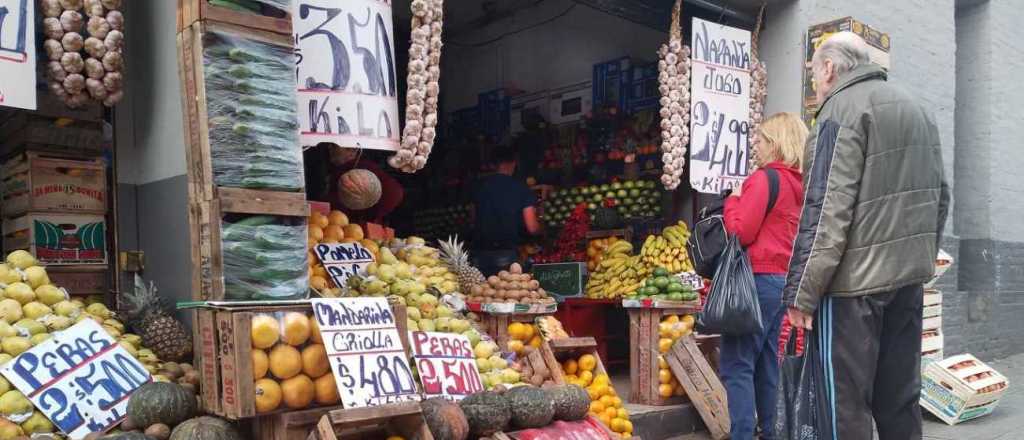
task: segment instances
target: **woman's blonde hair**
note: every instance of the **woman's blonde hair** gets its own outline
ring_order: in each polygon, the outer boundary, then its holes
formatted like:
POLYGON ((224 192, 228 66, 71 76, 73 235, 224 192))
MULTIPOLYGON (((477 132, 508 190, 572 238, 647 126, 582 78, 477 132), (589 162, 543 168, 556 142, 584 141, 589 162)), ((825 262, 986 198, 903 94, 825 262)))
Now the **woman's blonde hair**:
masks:
MULTIPOLYGON (((764 157, 762 163, 766 164, 775 161, 780 161, 792 167, 802 168, 805 144, 809 131, 799 116, 793 113, 782 112, 771 115, 760 124, 758 132, 768 144, 775 157, 764 157)), ((766 148, 762 146, 757 149, 759 153, 765 152, 766 148)))

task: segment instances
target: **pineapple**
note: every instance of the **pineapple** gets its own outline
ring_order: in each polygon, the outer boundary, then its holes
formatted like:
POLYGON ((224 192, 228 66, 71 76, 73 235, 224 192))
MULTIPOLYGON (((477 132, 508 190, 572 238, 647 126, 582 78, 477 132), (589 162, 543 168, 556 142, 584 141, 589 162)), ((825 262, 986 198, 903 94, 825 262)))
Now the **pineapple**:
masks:
POLYGON ((191 335, 180 321, 167 314, 158 295, 156 285, 151 282, 148 288, 142 278, 135 275, 135 288, 133 293, 126 292, 122 295, 121 302, 123 309, 119 312, 142 338, 143 345, 150 348, 162 361, 181 362, 187 360, 192 354, 192 340, 191 335))
POLYGON ((462 242, 458 241, 457 237, 451 237, 446 241, 438 240, 440 251, 440 257, 449 270, 457 275, 460 291, 465 294, 469 293, 472 286, 484 283, 486 279, 480 271, 469 263, 469 256, 468 252, 464 250, 462 242))

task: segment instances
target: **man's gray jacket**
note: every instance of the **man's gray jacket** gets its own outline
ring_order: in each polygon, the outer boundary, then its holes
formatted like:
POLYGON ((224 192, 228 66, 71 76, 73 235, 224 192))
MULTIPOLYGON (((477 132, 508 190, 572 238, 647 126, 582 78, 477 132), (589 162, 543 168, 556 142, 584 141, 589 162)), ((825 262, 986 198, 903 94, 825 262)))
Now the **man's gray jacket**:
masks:
POLYGON ((889 292, 908 285, 925 282, 933 275, 939 240, 947 215, 949 192, 944 175, 938 130, 928 111, 905 91, 888 83, 885 71, 873 64, 858 67, 842 76, 817 113, 815 126, 808 141, 804 164, 805 198, 784 294, 785 303, 808 313, 815 312, 823 295, 847 297, 889 292))

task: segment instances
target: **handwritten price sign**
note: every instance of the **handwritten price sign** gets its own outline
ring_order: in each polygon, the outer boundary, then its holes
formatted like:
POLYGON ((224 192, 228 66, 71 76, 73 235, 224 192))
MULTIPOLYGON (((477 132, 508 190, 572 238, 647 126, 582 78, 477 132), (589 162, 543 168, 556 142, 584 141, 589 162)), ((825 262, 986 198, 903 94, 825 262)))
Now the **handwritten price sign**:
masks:
POLYGON ((328 244, 320 244, 315 247, 315 253, 337 287, 344 286, 350 276, 357 274, 364 268, 375 261, 372 253, 360 244, 356 243, 332 243, 328 244))
POLYGON ((398 150, 399 130, 396 69, 393 38, 394 33, 391 2, 376 0, 297 0, 292 14, 297 56, 297 90, 301 140, 303 145, 315 145, 320 142, 332 142, 344 147, 357 147, 382 150, 398 150))
POLYGON ((85 320, 62 332, 54 333, 52 338, 23 353, 0 368, 0 372, 63 432, 72 438, 82 438, 92 432, 103 432, 121 422, 126 415, 128 397, 138 388, 152 379, 143 365, 113 340, 94 320, 85 320))
POLYGON ((692 58, 691 170, 690 185, 701 193, 717 193, 740 185, 749 173, 749 163, 751 148, 749 141, 750 92, 749 87, 751 83, 750 32, 694 18, 692 29, 692 58))
POLYGON ((413 353, 425 397, 443 397, 449 400, 458 401, 469 395, 484 390, 470 342, 466 336, 454 334, 414 331, 409 334, 413 353))
POLYGON ((9 106, 33 110, 37 108, 36 95, 35 16, 34 12, 35 0, 0 0, 0 106, 9 106))
POLYGON ((347 408, 363 407, 409 401, 416 401, 420 399, 413 373, 406 359, 393 314, 385 298, 333 298, 311 300, 343 405, 347 408))

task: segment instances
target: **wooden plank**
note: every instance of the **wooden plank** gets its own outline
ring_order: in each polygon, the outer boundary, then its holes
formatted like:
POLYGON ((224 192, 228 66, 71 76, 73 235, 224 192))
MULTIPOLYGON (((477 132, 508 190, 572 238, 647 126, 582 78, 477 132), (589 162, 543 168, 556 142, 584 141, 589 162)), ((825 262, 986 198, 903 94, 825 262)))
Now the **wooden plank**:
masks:
POLYGON ((686 391, 688 396, 702 418, 712 438, 716 440, 720 440, 729 438, 730 425, 728 413, 727 397, 721 383, 699 351, 691 334, 676 342, 666 357, 668 363, 674 374, 686 391))
POLYGON ((421 414, 421 408, 419 402, 404 402, 402 403, 367 407, 335 410, 328 412, 326 415, 330 420, 333 425, 343 425, 350 426, 362 423, 371 423, 383 419, 409 415, 421 414))
POLYGON ((280 17, 237 11, 210 4, 208 0, 179 0, 177 14, 178 18, 177 29, 182 30, 198 21, 219 22, 229 23, 255 29, 288 35, 292 33, 291 11, 283 11, 285 15, 280 17))
POLYGON ((565 385, 565 375, 562 369, 561 364, 555 356, 552 348, 549 344, 549 341, 542 341, 541 347, 539 351, 545 365, 547 366, 551 373, 551 378, 557 385, 565 385))
POLYGON ((234 313, 233 320, 235 330, 234 335, 234 347, 236 360, 237 394, 238 398, 239 418, 245 418, 256 416, 255 398, 255 388, 252 358, 252 346, 251 333, 253 313, 249 312, 234 313))
POLYGON ((237 364, 239 360, 236 356, 235 337, 235 327, 231 312, 216 312, 218 339, 220 345, 218 349, 220 358, 221 376, 221 395, 222 415, 227 418, 238 419, 240 414, 241 397, 238 390, 238 383, 237 364))
POLYGON ((243 190, 252 195, 248 198, 224 197, 217 198, 221 211, 225 213, 260 214, 305 217, 309 217, 309 206, 303 193, 279 193, 264 191, 243 190), (286 195, 285 200, 277 196, 286 195))
POLYGON ((197 310, 194 315, 194 340, 197 347, 194 351, 197 358, 195 366, 199 369, 202 399, 200 400, 203 411, 215 414, 223 414, 221 406, 221 397, 220 393, 221 387, 217 332, 214 312, 210 310, 197 310))
POLYGON ((597 341, 592 337, 572 337, 570 338, 565 338, 552 340, 548 342, 550 349, 555 351, 570 350, 574 350, 588 348, 597 348, 597 341))
POLYGON ((630 330, 629 328, 630 344, 630 369, 631 387, 629 401, 633 403, 639 403, 644 400, 641 390, 641 377, 640 360, 641 356, 640 351, 641 338, 640 340, 641 314, 642 310, 628 310, 630 330))

